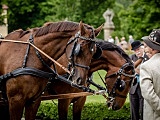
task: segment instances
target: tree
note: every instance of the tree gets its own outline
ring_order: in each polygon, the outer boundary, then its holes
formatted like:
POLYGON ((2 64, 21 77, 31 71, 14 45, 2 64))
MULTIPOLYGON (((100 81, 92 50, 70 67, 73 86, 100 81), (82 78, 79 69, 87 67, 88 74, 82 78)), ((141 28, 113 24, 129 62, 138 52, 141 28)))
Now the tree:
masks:
POLYGON ((8 12, 8 16, 9 32, 20 28, 24 29, 43 26, 42 25, 46 22, 51 21, 59 21, 66 20, 78 22, 82 21, 95 27, 97 27, 102 24, 104 23, 104 19, 102 16, 103 12, 109 7, 106 6, 112 7, 114 3, 114 0, 107 0, 109 1, 103 0, 96 1, 90 0, 41 0, 1 0, 4 2, 8 4, 9 8, 8 12))
MULTIPOLYGON (((132 0, 134 1, 125 8, 126 9, 122 8, 118 14, 118 17, 120 21, 120 29, 121 33, 125 36, 128 36, 129 34, 133 35, 135 39, 141 39, 141 37, 142 37, 149 34, 152 30, 153 29, 159 28, 160 20, 159 22, 160 16, 160 2, 157 0, 152 1, 148 0, 132 0)), ((120 32, 119 31, 115 31, 114 35, 115 34, 120 32)))
MULTIPOLYGON (((2 9, 0 9, 0 25, 3 25, 4 23, 4 16, 1 16, 2 12, 2 9)), ((2 8, 2 5, 0 3, 0 8, 2 8)))

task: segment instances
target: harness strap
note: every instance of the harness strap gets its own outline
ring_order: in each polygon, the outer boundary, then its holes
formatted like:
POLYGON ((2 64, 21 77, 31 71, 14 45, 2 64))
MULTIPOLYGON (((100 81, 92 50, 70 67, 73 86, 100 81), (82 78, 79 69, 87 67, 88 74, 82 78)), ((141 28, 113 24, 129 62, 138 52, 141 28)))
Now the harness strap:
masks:
POLYGON ((80 64, 75 63, 76 66, 89 70, 91 68, 89 66, 85 66, 80 64))
POLYGON ((106 88, 103 87, 98 84, 97 85, 94 81, 93 83, 93 80, 89 79, 86 81, 91 84, 101 90, 106 90, 107 92, 106 88))
POLYGON ((59 80, 71 85, 73 87, 75 87, 84 91, 84 92, 88 92, 95 93, 95 90, 93 90, 85 86, 76 84, 69 80, 59 75, 57 76, 56 76, 58 80, 59 80))
POLYGON ((56 74, 54 73, 45 72, 41 70, 34 68, 24 67, 26 68, 19 68, 11 72, 0 76, 0 82, 5 79, 10 79, 8 78, 15 77, 21 75, 31 75, 39 77, 47 78, 47 79, 55 77, 56 74))
POLYGON ((9 42, 18 43, 25 44, 29 44, 42 54, 52 61, 53 62, 59 66, 68 73, 70 74, 70 71, 66 68, 57 62, 57 61, 53 59, 44 52, 37 47, 35 45, 28 41, 27 42, 25 41, 11 40, 4 39, 0 39, 0 42, 9 42))

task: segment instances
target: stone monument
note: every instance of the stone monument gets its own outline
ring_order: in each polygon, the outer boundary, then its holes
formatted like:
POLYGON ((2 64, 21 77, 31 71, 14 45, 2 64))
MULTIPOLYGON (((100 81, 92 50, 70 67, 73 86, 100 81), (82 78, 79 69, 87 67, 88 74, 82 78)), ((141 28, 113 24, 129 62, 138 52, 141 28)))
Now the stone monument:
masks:
POLYGON ((8 34, 8 27, 7 16, 7 12, 8 6, 4 5, 2 5, 3 12, 2 12, 1 16, 4 16, 4 24, 2 25, 0 25, 0 38, 1 36, 4 37, 8 34))
POLYGON ((112 10, 108 9, 104 12, 103 17, 104 17, 106 22, 105 21, 104 28, 104 40, 106 40, 106 42, 109 37, 110 35, 111 37, 111 34, 114 30, 115 27, 113 21, 112 21, 114 14, 112 10))

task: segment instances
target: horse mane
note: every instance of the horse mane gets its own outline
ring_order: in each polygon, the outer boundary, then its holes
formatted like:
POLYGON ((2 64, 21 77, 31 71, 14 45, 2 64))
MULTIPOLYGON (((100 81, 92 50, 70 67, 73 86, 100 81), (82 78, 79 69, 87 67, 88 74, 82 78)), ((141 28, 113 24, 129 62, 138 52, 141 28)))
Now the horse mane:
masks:
POLYGON ((19 35, 19 39, 20 38, 29 33, 33 32, 37 30, 37 28, 32 28, 34 29, 30 29, 25 31, 23 29, 19 29, 15 30, 12 32, 7 35, 10 35, 16 33, 20 34, 19 35))
POLYGON ((56 31, 60 31, 64 32, 69 31, 75 31, 77 28, 79 24, 75 22, 65 21, 61 21, 63 22, 48 22, 46 23, 36 31, 35 36, 36 37, 43 36, 41 35, 46 35, 48 33, 52 33, 56 31))
MULTIPOLYGON (((63 21, 59 22, 48 22, 44 23, 44 25, 43 26, 38 28, 37 26, 37 28, 33 28, 25 31, 21 29, 16 30, 11 33, 13 33, 18 32, 19 34, 19 38, 20 38, 29 33, 33 33, 33 32, 35 33, 35 37, 37 37, 45 35, 49 33, 58 32, 58 31, 61 32, 65 32, 74 31, 78 29, 79 27, 79 23, 74 22, 70 21, 63 21)), ((92 27, 86 24, 83 25, 88 29, 93 29, 92 27)))
POLYGON ((97 42, 98 46, 99 44, 102 49, 103 50, 107 50, 112 51, 116 50, 121 56, 127 60, 127 62, 132 63, 132 62, 129 56, 118 46, 110 42, 99 39, 96 39, 96 44, 97 42))

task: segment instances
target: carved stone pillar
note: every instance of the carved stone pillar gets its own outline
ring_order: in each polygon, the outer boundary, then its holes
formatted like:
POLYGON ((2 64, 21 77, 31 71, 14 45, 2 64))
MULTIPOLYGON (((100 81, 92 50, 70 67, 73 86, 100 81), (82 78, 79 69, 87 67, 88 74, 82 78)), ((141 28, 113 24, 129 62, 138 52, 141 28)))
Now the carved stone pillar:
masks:
POLYGON ((106 42, 109 37, 110 35, 111 37, 111 34, 114 30, 115 27, 113 22, 112 21, 114 14, 112 10, 108 9, 104 12, 103 17, 104 17, 106 21, 104 25, 104 40, 106 40, 106 42))
MULTIPOLYGON (((1 33, 4 38, 8 33, 8 27, 7 16, 7 12, 8 6, 4 5, 2 5, 2 7, 3 11, 1 15, 4 16, 4 24, 2 25, 0 25, 0 35, 1 33)), ((0 36, 1 38, 1 34, 0 36)))

